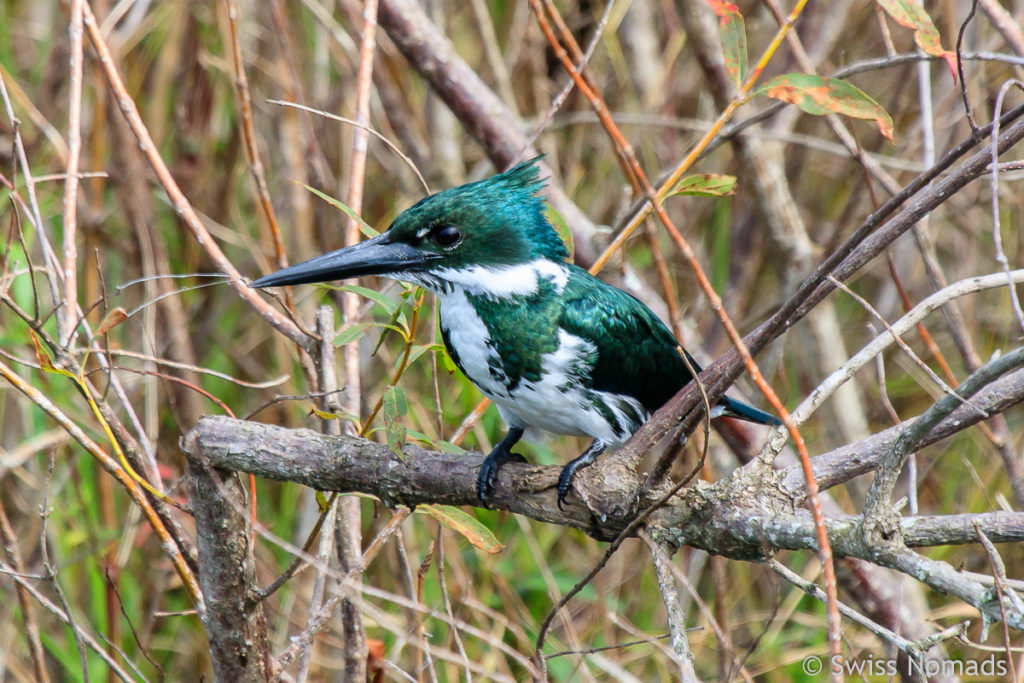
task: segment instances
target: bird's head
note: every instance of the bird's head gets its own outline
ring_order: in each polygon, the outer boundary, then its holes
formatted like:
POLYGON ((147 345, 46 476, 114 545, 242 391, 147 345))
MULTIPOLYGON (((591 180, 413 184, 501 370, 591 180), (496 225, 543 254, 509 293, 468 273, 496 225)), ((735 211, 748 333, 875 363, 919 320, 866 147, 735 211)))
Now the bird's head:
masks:
POLYGON ((399 215, 386 232, 358 244, 322 255, 263 277, 252 283, 254 288, 330 281, 367 275, 378 275, 416 283, 439 292, 472 272, 475 277, 538 261, 563 261, 569 256, 565 246, 544 215, 542 199, 537 194, 544 182, 538 178, 537 158, 495 176, 428 196, 399 215))

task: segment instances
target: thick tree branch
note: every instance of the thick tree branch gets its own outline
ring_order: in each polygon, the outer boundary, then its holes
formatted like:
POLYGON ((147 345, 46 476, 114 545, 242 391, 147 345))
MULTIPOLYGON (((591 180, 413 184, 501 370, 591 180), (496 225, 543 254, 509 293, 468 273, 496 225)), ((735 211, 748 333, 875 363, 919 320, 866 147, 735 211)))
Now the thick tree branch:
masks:
POLYGON ((247 519, 243 513, 247 508, 243 489, 234 474, 212 469, 200 458, 189 458, 187 462, 189 493, 195 520, 200 569, 198 578, 206 604, 206 611, 202 619, 209 640, 211 657, 216 681, 266 681, 270 676, 269 644, 262 604, 253 598, 252 590, 255 585, 255 564, 247 519))
MULTIPOLYGON (((303 429, 295 430, 223 417, 206 417, 188 434, 182 447, 190 457, 194 498, 201 535, 226 533, 232 538, 210 537, 224 549, 245 540, 244 525, 228 533, 228 525, 218 526, 206 517, 204 496, 220 496, 225 486, 199 489, 195 482, 198 460, 220 470, 243 471, 274 479, 298 482, 317 489, 372 494, 391 506, 433 503, 471 506, 477 504, 475 485, 483 454, 452 455, 407 445, 401 458, 385 446, 351 436, 329 436, 303 429)), ((788 475, 764 467, 751 469, 742 468, 713 486, 699 481, 649 517, 645 530, 656 542, 673 546, 687 545, 734 559, 763 560, 779 549, 816 550, 814 526, 807 512, 795 506, 784 485, 788 475)), ((858 516, 833 516, 826 519, 829 537, 837 557, 853 557, 905 573, 938 590, 955 595, 996 621, 1002 618, 998 602, 989 588, 947 564, 912 552, 908 547, 973 543, 980 528, 994 542, 1024 541, 1024 512, 900 518, 902 544, 865 544, 858 516)), ((564 510, 557 508, 555 486, 560 468, 510 463, 501 469, 492 505, 541 521, 581 529, 599 539, 612 538, 626 527, 639 486, 637 476, 624 476, 611 457, 584 472, 574 485, 580 496, 571 496, 564 510), (582 501, 603 503, 609 511, 596 513, 582 501)), ((257 628, 260 617, 241 605, 227 604, 223 613, 257 628)), ((235 565, 239 576, 246 570, 245 558, 237 552, 228 557, 221 550, 222 570, 235 565)), ((1005 614, 1010 626, 1024 630, 1024 615, 1011 609, 1005 614)), ((240 505, 221 510, 224 515, 237 516, 240 505)), ((955 412, 934 429, 956 418, 955 412)))
MULTIPOLYGON (((373 494, 389 505, 436 504, 477 506, 476 477, 484 455, 472 451, 460 456, 407 445, 401 459, 386 446, 352 436, 329 436, 303 429, 296 430, 224 417, 205 417, 187 436, 183 448, 190 456, 207 458, 214 468, 251 473, 276 480, 297 482, 320 490, 373 494)), ((787 484, 791 474, 739 470, 731 477, 712 485, 696 485, 651 516, 647 527, 654 535, 669 534, 676 542, 740 560, 763 555, 767 549, 813 549, 815 539, 807 512, 794 507, 787 484), (751 486, 760 478, 761 488, 751 486)), ((636 478, 619 479, 600 463, 579 478, 580 497, 570 496, 563 510, 557 508, 555 487, 560 467, 509 463, 500 470, 492 506, 542 521, 583 530, 602 539, 622 531, 628 519, 625 512, 598 518, 582 503, 585 498, 608 500, 616 495, 627 501, 636 493, 636 478)), ((904 539, 908 547, 971 543, 978 540, 972 524, 977 523, 994 542, 1024 541, 1024 513, 988 513, 982 514, 903 518, 904 539)), ((830 533, 840 539, 859 517, 833 516, 829 518, 830 533)), ((838 554, 872 559, 850 539, 838 554)))

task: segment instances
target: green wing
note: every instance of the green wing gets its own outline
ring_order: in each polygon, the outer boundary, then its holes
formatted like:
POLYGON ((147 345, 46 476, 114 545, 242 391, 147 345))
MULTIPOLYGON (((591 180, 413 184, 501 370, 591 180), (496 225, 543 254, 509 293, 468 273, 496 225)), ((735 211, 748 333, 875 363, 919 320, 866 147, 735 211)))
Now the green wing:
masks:
POLYGON ((667 328, 647 306, 626 292, 606 284, 581 269, 573 267, 563 294, 565 303, 559 325, 568 332, 590 341, 597 349, 596 363, 590 371, 593 389, 631 396, 637 399, 651 414, 693 378, 677 350, 678 343, 667 328))

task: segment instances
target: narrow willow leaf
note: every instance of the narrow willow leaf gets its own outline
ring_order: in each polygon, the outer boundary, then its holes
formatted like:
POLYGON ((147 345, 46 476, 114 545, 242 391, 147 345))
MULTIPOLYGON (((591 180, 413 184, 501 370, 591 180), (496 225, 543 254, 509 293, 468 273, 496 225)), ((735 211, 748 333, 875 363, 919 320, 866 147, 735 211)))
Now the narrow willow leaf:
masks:
POLYGON ((407 431, 408 436, 416 441, 420 442, 435 450, 456 455, 463 455, 468 451, 448 441, 432 439, 423 433, 409 428, 407 431))
POLYGON ((335 338, 333 342, 335 346, 344 346, 361 338, 368 328, 372 326, 372 323, 364 322, 350 324, 341 331, 335 338))
POLYGON ((292 181, 297 183, 309 191, 340 210, 356 221, 360 229, 364 236, 372 238, 377 236, 379 232, 364 221, 358 213, 344 203, 306 184, 296 181, 292 181))
MULTIPOLYGON (((443 350, 443 346, 439 344, 426 344, 422 345, 414 345, 411 351, 407 362, 407 366, 410 366, 418 359, 428 351, 434 351, 443 350)), ((395 368, 397 369, 403 359, 400 357, 395 360, 395 368)))
POLYGON ((40 343, 34 331, 29 330, 31 339, 35 350, 36 356, 41 368, 46 372, 70 378, 78 383, 78 378, 68 370, 55 366, 49 353, 40 343))
POLYGON ((957 60, 955 52, 943 48, 941 42, 938 30, 922 5, 914 0, 877 0, 879 6, 894 20, 899 24, 913 30, 915 42, 921 50, 928 54, 945 60, 953 75, 954 81, 958 78, 957 60))
POLYGON ((371 300, 385 310, 389 315, 393 315, 400 305, 398 301, 389 298, 376 290, 356 285, 343 285, 337 286, 333 285, 329 288, 342 291, 355 293, 363 297, 371 300))
POLYGON ((737 180, 734 176, 719 174, 700 174, 683 177, 667 196, 684 195, 692 195, 712 197, 720 197, 735 194, 737 180))
POLYGON ((417 506, 416 512, 429 514, 444 526, 460 534, 476 547, 488 553, 494 554, 500 552, 504 547, 489 529, 475 518, 459 508, 449 506, 428 504, 417 506))
POLYGON ((358 417, 349 412, 343 410, 336 413, 322 410, 313 405, 312 411, 318 418, 325 420, 344 420, 353 423, 359 432, 359 424, 358 417))
POLYGON ((763 95, 797 105, 802 110, 813 115, 839 114, 855 118, 873 120, 884 137, 894 143, 892 119, 880 105, 860 89, 846 81, 809 74, 792 73, 778 76, 769 80, 755 90, 754 95, 763 95))
POLYGON ((402 420, 407 409, 407 405, 404 392, 398 387, 390 386, 385 392, 382 403, 382 414, 385 425, 385 434, 388 446, 401 460, 405 461, 405 455, 402 449, 406 441, 407 432, 402 420))
POLYGON ((721 0, 706 0, 719 19, 719 29, 721 37, 725 65, 734 83, 737 87, 741 86, 747 77, 748 69, 748 55, 744 21, 739 9, 735 4, 721 0))

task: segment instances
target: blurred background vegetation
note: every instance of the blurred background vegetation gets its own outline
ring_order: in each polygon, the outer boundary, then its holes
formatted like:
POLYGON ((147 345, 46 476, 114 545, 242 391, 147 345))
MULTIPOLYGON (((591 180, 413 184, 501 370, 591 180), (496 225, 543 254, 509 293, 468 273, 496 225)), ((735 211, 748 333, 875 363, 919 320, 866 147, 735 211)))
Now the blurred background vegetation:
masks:
MULTIPOLYGON (((86 39, 77 246, 78 297, 93 331, 118 306, 129 315, 99 341, 125 391, 117 397, 83 335, 69 351, 130 432, 145 435, 169 497, 184 500, 179 439, 201 414, 225 412, 285 426, 320 427, 295 345, 276 332, 216 274, 218 267, 183 225, 126 127, 94 53, 86 39), (181 376, 205 392, 163 378, 181 376)), ((23 567, 41 593, 141 679, 194 680, 210 672, 205 633, 159 541, 120 485, 32 399, 0 382, 0 504, 23 567)), ((272 236, 247 161, 227 5, 179 1, 92 3, 127 88, 171 173, 227 258, 250 279, 277 268, 272 236)), ((258 151, 289 263, 341 246, 345 216, 303 186, 344 199, 348 187, 353 128, 268 101, 295 101, 351 119, 354 115, 362 5, 352 0, 269 3, 237 0, 237 41, 247 74, 258 151)), ((426 515, 413 515, 365 573, 364 584, 407 597, 418 567, 420 591, 438 681, 462 678, 461 652, 499 679, 521 679, 525 669, 496 642, 530 657, 539 623, 555 601, 598 561, 606 546, 580 533, 480 509, 471 511, 506 547, 487 554, 426 515), (457 618, 480 630, 457 641, 445 614, 434 547, 440 532, 450 605, 457 618)), ((737 175, 736 195, 718 198, 680 197, 667 202, 742 332, 752 328, 891 192, 848 155, 824 120, 788 107, 749 130, 777 159, 807 233, 799 238, 770 229, 748 165, 728 143, 702 158, 695 172, 737 175)), ((42 226, 30 220, 25 172, 18 162, 11 118, 0 115, 0 230, 4 232, 0 292, 55 338, 57 317, 45 275, 25 271, 46 266, 41 229, 60 252, 70 101, 68 3, 10 0, 0 4, 0 69, 32 174, 42 226)), ((882 62, 849 78, 893 116, 897 142, 890 145, 870 122, 845 120, 860 147, 901 186, 969 133, 959 91, 944 62, 916 59, 912 32, 883 17, 872 2, 811 3, 795 28, 820 74, 871 59, 882 62)), ((675 3, 614 2, 587 67, 651 178, 673 167, 719 112, 675 3)), ((673 558, 700 598, 683 595, 699 672, 708 679, 817 680, 800 672, 804 656, 827 653, 823 607, 760 565, 726 561, 684 548, 673 558), (721 640, 708 625, 712 615, 728 636, 721 640)), ((556 622, 549 653, 641 641, 639 645, 549 660, 554 680, 655 680, 672 676, 663 604, 645 547, 631 539, 556 622)), ((567 79, 524 0, 431 1, 425 7, 459 54, 511 109, 527 134, 541 124, 567 79)), ((370 103, 370 124, 412 160, 434 191, 495 172, 484 150, 379 29, 370 103)), ((934 291, 918 249, 926 238, 947 281, 996 271, 987 184, 975 183, 928 217, 925 238, 908 235, 848 284, 890 321, 904 311, 894 272, 912 303, 934 291)), ((633 200, 610 143, 585 99, 574 90, 536 139, 558 183, 599 229, 583 236, 599 254, 627 215, 633 200)), ((671 241, 652 222, 619 252, 603 276, 639 294, 662 314, 674 299, 686 321, 683 340, 704 362, 728 348, 728 341, 671 241), (669 286, 656 275, 657 250, 667 259, 669 286)), ((878 321, 850 296, 836 293, 827 316, 802 322, 758 359, 770 383, 791 407, 872 336, 878 321)), ((1019 508, 996 448, 980 429, 924 450, 918 468, 918 507, 933 514, 1019 508)), ((429 296, 421 309, 412 360, 400 381, 410 437, 449 441, 482 397, 440 351, 429 296)), ((399 312, 409 321, 416 296, 406 287, 384 280, 364 282, 387 300, 361 299, 360 328, 361 415, 364 419, 385 390, 407 344, 384 326, 399 312)), ((41 369, 29 321, 0 304, 0 359, 96 442, 110 445, 87 400, 67 377, 41 369)), ((801 428, 813 456, 892 424, 874 366, 801 428)), ((424 193, 400 156, 371 136, 361 215, 379 230, 424 193)), ((314 492, 296 485, 256 480, 258 522, 276 536, 301 546, 319 512, 314 492)), ((366 634, 389 662, 423 680, 423 653, 406 638, 417 627, 414 614, 383 595, 367 595, 366 634)), ((111 669, 88 647, 80 657, 73 631, 33 601, 46 666, 54 680, 107 680, 111 669)), ((982 358, 1017 341, 1004 289, 967 297, 960 305, 966 329, 982 358)), ((10 579, 0 576, 0 680, 35 680, 23 610, 10 579)), ((895 348, 886 354, 885 392, 902 420, 924 411, 941 392, 919 366, 895 348)), ((315 572, 304 570, 265 603, 274 653, 306 626, 315 572)), ((966 89, 979 122, 990 121, 998 86, 1022 67, 989 58, 965 62, 966 89)), ((1011 264, 1020 262, 1022 194, 1011 176, 1001 186, 1002 239, 1011 264)), ((965 31, 965 51, 1014 54, 1014 46, 983 12, 965 31)), ((586 46, 605 15, 605 2, 558 2, 572 33, 586 46)), ((768 3, 741 2, 752 59, 778 29, 768 3)), ((912 610, 943 627, 977 612, 956 601, 929 593, 912 610)), ((321 634, 308 671, 311 680, 335 679, 340 666, 338 638, 329 630, 321 634)), ((563 463, 583 450, 583 441, 559 437, 524 450, 534 463, 563 463)), ((970 3, 929 5, 944 46, 952 47, 970 3)), ((263 537, 255 548, 262 586, 281 573, 293 554, 263 537)), ((329 287, 300 287, 293 291, 296 316, 310 329, 317 304, 341 300, 329 287)), ((933 315, 926 326, 958 379, 966 366, 942 317, 933 315)), ((463 446, 487 451, 503 431, 493 407, 469 430, 463 446)), ((885 658, 887 650, 871 633, 846 623, 847 656, 885 658)), ((965 547, 931 549, 930 555, 973 571, 989 572, 985 555, 965 547)), ((702 476, 713 480, 736 466, 733 452, 716 438, 702 476)), ((377 502, 362 500, 362 534, 370 539, 389 516, 377 502)), ((817 558, 807 553, 781 553, 780 560, 809 579, 819 577, 817 558)), ((766 77, 802 69, 785 46, 770 61, 766 77)), ((847 512, 858 511, 863 489, 853 485, 832 492, 847 512)), ((1010 577, 1024 570, 1024 549, 1001 547, 1010 577)), ((1010 412, 1008 448, 1020 457, 1020 413, 1010 412)), ((952 641, 951 657, 981 658, 981 649, 952 641)), ((933 367, 940 367, 918 334, 907 339, 933 367)), ((756 99, 737 114, 743 120, 772 105, 756 99)), ((698 452, 694 442, 683 458, 691 467, 698 452)), ((189 516, 173 513, 188 531, 189 516)), ((980 641, 980 619, 969 634, 980 641)))

